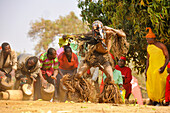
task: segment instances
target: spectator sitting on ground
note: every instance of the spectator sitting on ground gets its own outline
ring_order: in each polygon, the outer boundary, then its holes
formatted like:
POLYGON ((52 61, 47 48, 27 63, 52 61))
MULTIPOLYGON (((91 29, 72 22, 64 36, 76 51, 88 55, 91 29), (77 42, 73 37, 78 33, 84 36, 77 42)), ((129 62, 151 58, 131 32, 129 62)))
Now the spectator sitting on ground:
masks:
POLYGON ((126 57, 121 57, 118 62, 118 65, 115 66, 115 69, 119 70, 119 72, 120 70, 123 78, 123 86, 126 91, 125 98, 125 99, 129 100, 130 94, 131 94, 132 86, 130 82, 131 82, 132 78, 131 69, 130 68, 125 66, 126 62, 126 57))

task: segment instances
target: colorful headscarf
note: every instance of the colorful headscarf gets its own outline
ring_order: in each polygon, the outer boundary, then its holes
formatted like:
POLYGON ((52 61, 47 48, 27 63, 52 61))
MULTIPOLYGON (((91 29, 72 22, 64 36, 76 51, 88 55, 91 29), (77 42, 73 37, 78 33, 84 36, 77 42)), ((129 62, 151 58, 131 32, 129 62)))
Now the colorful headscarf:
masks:
POLYGON ((59 39, 59 43, 58 43, 60 47, 65 46, 63 45, 68 45, 68 39, 65 39, 65 41, 62 37, 60 38, 59 39))
POLYGON ((146 36, 146 38, 156 38, 155 34, 153 33, 151 28, 149 27, 147 27, 146 30, 150 29, 149 30, 149 32, 146 36))
POLYGON ((167 66, 169 69, 170 67, 170 61, 167 66))
POLYGON ((121 59, 125 61, 126 61, 126 57, 121 56, 119 60, 121 60, 121 59))

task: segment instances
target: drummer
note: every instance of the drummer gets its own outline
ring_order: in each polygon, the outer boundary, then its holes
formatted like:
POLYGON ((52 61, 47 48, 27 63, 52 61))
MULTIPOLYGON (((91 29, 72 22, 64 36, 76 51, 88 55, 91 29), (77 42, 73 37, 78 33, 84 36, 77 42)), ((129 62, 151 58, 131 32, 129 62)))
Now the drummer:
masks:
MULTIPOLYGON (((8 44, 10 43, 5 42, 4 43, 3 42, 1 46, 2 48, 2 52, 0 49, 0 81, 2 82, 1 80, 7 79, 8 83, 11 83, 12 81, 11 77, 15 77, 15 72, 17 68, 17 59, 15 51, 11 49, 10 45, 8 44)), ((0 84, 0 92, 1 90, 5 90, 7 89, 3 89, 0 84)))

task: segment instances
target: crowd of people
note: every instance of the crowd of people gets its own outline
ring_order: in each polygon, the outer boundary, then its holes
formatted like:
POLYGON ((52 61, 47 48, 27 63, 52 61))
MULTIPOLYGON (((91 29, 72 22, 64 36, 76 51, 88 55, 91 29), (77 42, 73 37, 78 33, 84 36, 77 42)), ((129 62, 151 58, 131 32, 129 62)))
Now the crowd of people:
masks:
MULTIPOLYGON (((132 78, 132 72, 130 68, 126 66, 126 57, 123 56, 119 58, 118 65, 116 65, 114 57, 110 52, 111 44, 111 39, 107 36, 110 33, 123 37, 127 36, 120 30, 109 31, 109 32, 103 30, 103 24, 99 21, 95 21, 92 25, 92 33, 94 38, 98 39, 100 35, 101 40, 106 40, 98 42, 96 47, 94 51, 86 58, 80 62, 79 57, 76 52, 74 53, 71 46, 65 41, 62 43, 60 43, 60 47, 57 51, 55 48, 50 48, 39 56, 35 56, 30 54, 24 54, 26 53, 21 54, 17 57, 15 51, 11 49, 10 43, 5 42, 1 44, 2 49, 0 52, 0 80, 8 78, 11 80, 15 77, 15 83, 13 87, 16 90, 21 88, 22 84, 26 83, 29 84, 33 84, 34 90, 34 100, 41 99, 41 95, 40 91, 41 87, 47 87, 47 83, 51 83, 55 86, 55 90, 53 100, 59 99, 60 95, 59 89, 60 85, 60 80, 65 74, 69 74, 78 78, 81 78, 83 74, 87 72, 88 70, 94 68, 96 72, 100 70, 104 72, 102 82, 108 79, 116 84, 121 93, 123 91, 125 95, 122 94, 122 98, 128 100, 131 94, 132 90, 132 86, 131 82, 132 78)), ((149 33, 145 36, 148 43, 147 51, 146 76, 146 84, 148 96, 151 99, 149 104, 154 105, 159 105, 163 103, 169 106, 170 102, 170 75, 167 74, 167 72, 170 73, 170 62, 168 65, 169 59, 169 54, 167 49, 165 45, 155 40, 156 37, 149 27, 149 33)), ((96 81, 95 77, 98 77, 98 73, 92 74, 92 70, 91 72, 92 76, 92 80, 96 81)), ((0 91, 6 90, 0 86, 0 91)), ((102 88, 99 89, 102 90, 102 88)))

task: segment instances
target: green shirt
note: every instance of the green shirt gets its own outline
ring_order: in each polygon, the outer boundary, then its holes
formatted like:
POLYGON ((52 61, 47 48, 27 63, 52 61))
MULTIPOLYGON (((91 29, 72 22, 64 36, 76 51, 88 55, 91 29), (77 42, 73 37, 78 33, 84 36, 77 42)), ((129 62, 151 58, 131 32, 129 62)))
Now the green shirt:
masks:
MULTIPOLYGON (((122 84, 123 86, 123 81, 122 76, 120 71, 115 69, 113 72, 113 77, 115 84, 119 85, 122 84)), ((106 75, 104 73, 103 75, 103 80, 107 79, 106 78, 106 75)))

